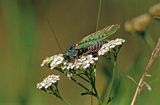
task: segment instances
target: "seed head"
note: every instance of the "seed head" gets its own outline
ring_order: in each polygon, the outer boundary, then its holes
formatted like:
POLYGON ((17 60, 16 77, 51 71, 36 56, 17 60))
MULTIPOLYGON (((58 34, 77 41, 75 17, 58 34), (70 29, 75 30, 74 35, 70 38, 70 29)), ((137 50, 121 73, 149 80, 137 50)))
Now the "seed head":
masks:
POLYGON ((153 16, 160 17, 160 3, 153 5, 149 10, 150 15, 153 16))
POLYGON ((139 16, 134 19, 133 25, 135 29, 135 31, 142 32, 144 32, 148 26, 151 20, 151 18, 149 14, 144 14, 140 16, 139 16))

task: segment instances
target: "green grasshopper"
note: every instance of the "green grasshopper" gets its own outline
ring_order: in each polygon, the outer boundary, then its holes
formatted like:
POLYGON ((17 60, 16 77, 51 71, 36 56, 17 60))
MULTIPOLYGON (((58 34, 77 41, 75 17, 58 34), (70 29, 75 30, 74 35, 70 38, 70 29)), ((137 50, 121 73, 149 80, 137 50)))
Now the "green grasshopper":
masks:
POLYGON ((76 58, 77 58, 85 54, 94 54, 92 55, 97 56, 97 52, 101 47, 103 44, 107 42, 107 38, 111 35, 115 33, 119 28, 120 26, 116 24, 117 25, 112 25, 104 28, 89 35, 88 35, 82 39, 79 43, 75 44, 74 44, 70 46, 69 47, 64 54, 64 57, 65 59, 70 61, 75 59, 76 58))

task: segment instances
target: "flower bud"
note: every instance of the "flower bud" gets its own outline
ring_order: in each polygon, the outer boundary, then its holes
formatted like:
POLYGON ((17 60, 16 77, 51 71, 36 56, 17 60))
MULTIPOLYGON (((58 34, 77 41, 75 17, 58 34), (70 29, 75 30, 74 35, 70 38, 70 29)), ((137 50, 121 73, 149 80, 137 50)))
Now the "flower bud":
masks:
POLYGON ((148 14, 144 14, 142 15, 141 15, 131 20, 126 22, 124 28, 125 26, 125 29, 126 31, 131 33, 132 32, 141 32, 139 33, 144 32, 145 32, 145 31, 149 24, 151 20, 151 16, 148 14))
POLYGON ((153 5, 149 10, 150 15, 153 16, 160 17, 160 3, 153 5))
POLYGON ((126 21, 124 27, 127 32, 131 33, 135 31, 133 24, 133 23, 132 19, 131 21, 126 21))
POLYGON ((148 14, 144 14, 142 15, 141 15, 137 17, 132 21, 134 21, 133 24, 133 28, 134 26, 135 31, 140 32, 144 32, 148 26, 151 20, 151 16, 148 14))

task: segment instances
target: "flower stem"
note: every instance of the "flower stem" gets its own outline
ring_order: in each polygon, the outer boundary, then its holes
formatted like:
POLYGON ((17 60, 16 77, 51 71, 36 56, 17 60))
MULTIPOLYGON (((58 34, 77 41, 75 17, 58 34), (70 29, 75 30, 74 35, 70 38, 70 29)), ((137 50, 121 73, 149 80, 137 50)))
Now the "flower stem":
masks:
POLYGON ((61 99, 64 103, 66 105, 70 105, 62 96, 61 99))
POLYGON ((96 86, 95 82, 93 86, 92 84, 92 89, 94 90, 96 97, 99 103, 99 105, 101 105, 101 103, 102 103, 97 90, 96 87, 96 86))
MULTIPOLYGON (((88 92, 90 92, 92 93, 90 94, 96 96, 94 95, 96 94, 91 91, 86 87, 78 81, 72 77, 71 76, 71 80, 84 89, 88 92)), ((58 69, 60 72, 64 74, 64 72, 60 69, 58 69)))
POLYGON ((78 81, 72 77, 71 76, 71 80, 72 80, 77 84, 86 90, 89 91, 89 89, 83 85, 78 81))
POLYGON ((79 77, 85 81, 89 83, 90 83, 90 81, 82 76, 78 74, 79 77))
POLYGON ((88 77, 91 82, 90 84, 91 84, 93 92, 94 90, 95 96, 97 98, 99 105, 101 105, 101 100, 99 96, 98 92, 96 88, 96 67, 94 66, 89 70, 89 74, 88 77))
POLYGON ((60 100, 64 102, 65 105, 69 105, 71 104, 64 99, 66 98, 63 98, 58 89, 58 87, 55 87, 55 91, 54 91, 53 95, 57 96, 60 100))
POLYGON ((153 49, 154 45, 155 44, 153 39, 151 35, 150 34, 146 34, 144 37, 144 39, 148 46, 152 49, 153 49))
POLYGON ((91 93, 91 95, 97 96, 96 95, 96 94, 91 91, 86 87, 78 81, 75 79, 71 77, 71 81, 72 80, 78 85, 83 88, 87 91, 91 93))
POLYGON ((113 88, 114 81, 115 77, 116 65, 116 60, 114 60, 113 63, 113 67, 112 78, 109 90, 108 92, 109 92, 106 99, 105 99, 103 104, 101 105, 105 105, 108 104, 108 99, 109 101, 113 88))

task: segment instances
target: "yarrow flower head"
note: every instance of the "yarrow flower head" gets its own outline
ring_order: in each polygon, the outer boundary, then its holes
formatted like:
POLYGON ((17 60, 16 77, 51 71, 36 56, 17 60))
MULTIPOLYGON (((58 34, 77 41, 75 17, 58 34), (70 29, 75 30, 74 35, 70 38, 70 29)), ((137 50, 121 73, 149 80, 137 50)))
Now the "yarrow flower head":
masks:
POLYGON ((45 65, 48 65, 54 58, 54 56, 50 56, 52 57, 48 57, 44 60, 43 61, 41 65, 41 67, 45 65))
POLYGON ((108 43, 104 44, 98 52, 98 54, 99 56, 104 55, 110 51, 112 49, 123 44, 125 41, 124 39, 117 38, 117 39, 109 41, 108 43))
POLYGON ((53 55, 55 56, 48 57, 44 60, 43 61, 41 65, 42 66, 46 65, 50 67, 52 69, 56 67, 62 63, 64 59, 63 54, 59 54, 57 55, 53 55))
POLYGON ((94 64, 98 59, 98 57, 93 57, 93 55, 89 55, 85 57, 86 60, 82 62, 82 68, 84 69, 88 69, 86 68, 90 67, 90 65, 94 64))
POLYGON ((98 57, 93 57, 93 55, 85 55, 87 56, 82 56, 78 59, 74 59, 76 60, 73 62, 65 62, 63 68, 61 69, 68 69, 66 70, 73 69, 85 69, 89 67, 91 65, 95 63, 98 59, 98 57))
POLYGON ((51 75, 50 75, 41 82, 39 83, 37 83, 37 88, 41 90, 46 90, 53 86, 55 86, 58 82, 60 80, 59 75, 53 75, 55 74, 51 75))

